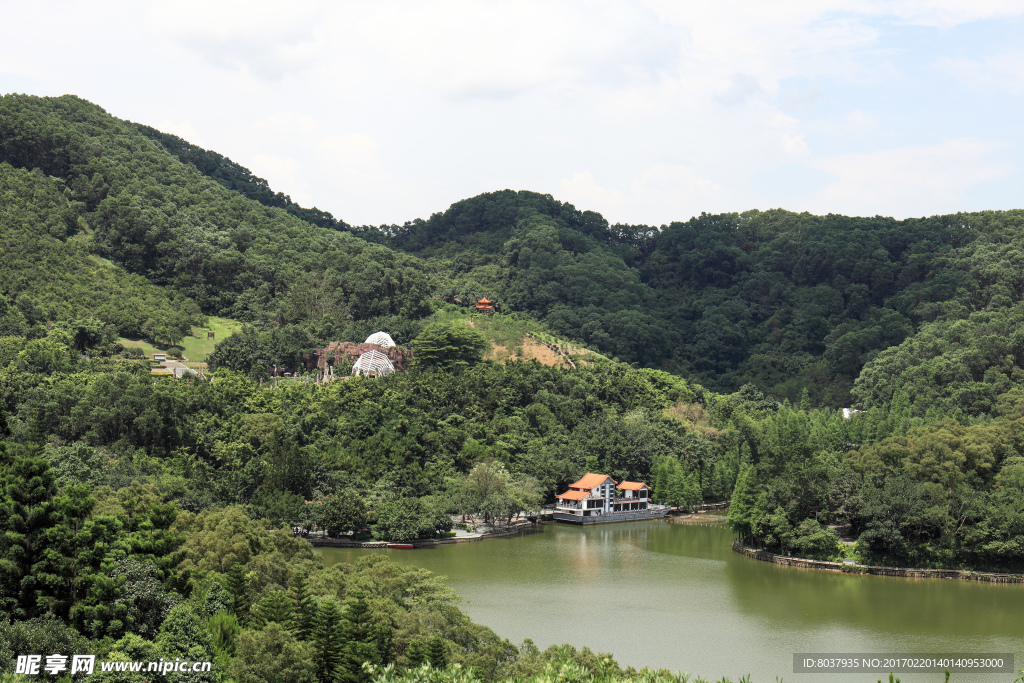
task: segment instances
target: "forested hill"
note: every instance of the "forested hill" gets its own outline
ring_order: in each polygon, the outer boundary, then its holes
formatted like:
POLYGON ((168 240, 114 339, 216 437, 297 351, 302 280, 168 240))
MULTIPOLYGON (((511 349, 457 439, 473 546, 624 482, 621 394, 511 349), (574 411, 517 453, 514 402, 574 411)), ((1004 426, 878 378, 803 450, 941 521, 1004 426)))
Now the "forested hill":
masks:
POLYGON ((136 124, 137 129, 144 135, 155 141, 165 150, 187 165, 191 166, 204 175, 215 180, 225 187, 268 206, 281 208, 305 221, 321 227, 336 229, 349 229, 348 225, 337 219, 331 213, 314 208, 303 208, 281 192, 274 192, 267 181, 254 175, 250 170, 215 152, 201 148, 178 137, 141 124, 136 124))
POLYGON ((169 290, 155 286, 141 276, 129 274, 109 261, 92 254, 87 225, 62 191, 60 183, 38 171, 32 173, 0 162, 0 337, 13 336, 42 337, 47 335, 46 322, 55 322, 67 328, 79 350, 95 346, 104 339, 118 335, 143 336, 172 343, 202 321, 203 315, 195 303, 169 290))
MULTIPOLYGON (((798 214, 781 210, 702 216, 664 226, 609 225, 601 216, 535 193, 503 191, 470 198, 431 218, 382 229, 392 246, 421 256, 445 275, 440 293, 447 299, 464 301, 483 293, 509 309, 530 311, 556 330, 627 362, 663 368, 695 378, 708 387, 729 392, 750 381, 779 398, 797 399, 805 387, 816 404, 850 405, 853 386, 863 367, 883 350, 903 342, 928 322, 968 318, 972 312, 1001 310, 1018 302, 1024 290, 1020 266, 1023 211, 976 213, 903 220, 798 214)), ((855 396, 871 404, 877 392, 869 380, 855 396)), ((979 375, 982 380, 989 364, 951 372, 979 375)))
MULTIPOLYGON (((9 194, 9 205, 19 205, 18 212, 38 216, 38 222, 51 225, 48 241, 29 244, 18 269, 28 271, 34 257, 30 250, 48 249, 54 239, 65 243, 80 233, 81 248, 165 289, 167 295, 193 302, 202 313, 223 315, 262 326, 294 329, 295 344, 313 346, 316 338, 336 338, 350 322, 383 316, 420 317, 427 312, 428 285, 419 260, 337 230, 315 227, 284 210, 254 202, 181 161, 143 133, 138 126, 114 118, 95 105, 70 95, 52 99, 10 94, 0 99, 0 163, 9 182, 29 188, 26 172, 31 170, 35 189, 9 194)), ((0 293, 13 302, 23 295, 34 296, 36 289, 29 279, 0 275, 0 293)), ((93 313, 123 335, 136 330, 103 307, 93 313)), ((76 273, 60 267, 52 272, 52 280, 70 286, 78 282, 76 273)), ((29 227, 28 218, 3 223, 4 237, 29 227)))
MULTIPOLYGON (((662 227, 609 225, 601 216, 535 193, 503 191, 467 199, 428 219, 397 226, 357 229, 294 206, 242 167, 211 152, 119 119, 78 98, 0 97, 0 510, 28 500, 46 510, 91 509, 60 496, 96 491, 97 510, 108 511, 115 491, 133 500, 136 481, 160 501, 194 512, 235 503, 277 524, 310 523, 309 499, 336 501, 316 514, 327 527, 355 531, 371 520, 336 512, 374 510, 373 533, 394 541, 447 532, 453 512, 503 517, 539 506, 588 470, 653 484, 656 500, 683 507, 732 497, 732 526, 738 535, 769 548, 835 559, 843 548, 823 524, 849 525, 862 559, 900 565, 1024 569, 1024 210, 902 220, 797 214, 778 210, 700 217, 662 227), (265 383, 267 369, 331 340, 358 340, 379 329, 416 351, 409 373, 317 385, 298 378, 265 383), (214 381, 159 380, 113 339, 136 334, 167 345, 214 313, 246 324, 209 356, 214 381), (483 328, 503 333, 504 359, 521 356, 524 335, 544 326, 626 363, 594 356, 572 368, 485 360, 483 328), (502 315, 466 327, 466 307, 479 295, 495 299, 502 315), (853 402, 868 410, 849 419, 828 408, 853 402), (48 476, 36 499, 18 492, 48 476)), ((0 583, 0 602, 32 614, 67 591, 59 581, 40 586, 24 580, 41 557, 79 557, 63 547, 63 531, 36 532, 54 519, 23 510, 0 518, 0 532, 17 541, 0 560, 15 573, 0 583)))
POLYGON ((497 300, 501 311, 530 313, 554 331, 628 363, 668 370, 724 392, 751 382, 774 397, 795 400, 808 388, 812 405, 880 405, 899 387, 913 400, 939 401, 974 414, 988 410, 997 395, 1021 380, 1024 353, 1014 334, 1023 287, 1024 211, 988 212, 903 220, 798 214, 781 210, 703 216, 665 226, 609 225, 602 216, 533 192, 500 191, 457 202, 444 212, 399 226, 353 228, 323 210, 302 208, 232 160, 146 126, 119 120, 80 98, 0 97, 0 165, 8 198, 2 237, 17 248, 5 249, 0 294, 15 328, 46 320, 88 319, 117 332, 172 340, 205 313, 231 317, 276 335, 274 344, 290 354, 376 326, 416 334, 434 299, 462 305, 481 295, 497 300), (95 298, 76 294, 84 279, 103 276, 95 298), (129 299, 147 301, 131 316, 110 303, 129 299))
MULTIPOLYGON (((729 525, 745 542, 785 554, 886 565, 1024 572, 1024 211, 982 213, 900 221, 766 211, 701 217, 661 227, 618 225, 542 194, 506 191, 479 196, 407 225, 354 228, 317 209, 302 209, 232 160, 109 114, 80 98, 0 97, 0 653, 0 678, 13 673, 15 653, 94 653, 109 661, 215 661, 215 680, 360 681, 363 661, 411 670, 424 661, 458 663, 483 681, 526 680, 567 651, 515 646, 467 619, 440 583, 377 558, 326 568, 287 527, 300 525, 396 543, 448 535, 460 515, 501 523, 542 506, 588 471, 651 484, 655 501, 683 508, 730 499, 729 525), (384 329, 416 355, 406 372, 317 383, 308 376, 267 378, 272 363, 294 368, 301 354, 330 340, 357 340, 384 329), (210 314, 245 324, 209 354, 206 378, 157 376, 118 336, 142 336, 166 348, 210 314), (605 352, 550 365, 512 360, 554 338, 545 329, 605 352), (470 320, 465 308, 479 295, 495 299, 501 315, 470 320), (867 409, 850 416, 829 408, 853 400, 867 409), (856 546, 841 544, 836 527, 857 538, 856 546)), ((615 676, 616 664, 586 651, 573 658, 615 676)))

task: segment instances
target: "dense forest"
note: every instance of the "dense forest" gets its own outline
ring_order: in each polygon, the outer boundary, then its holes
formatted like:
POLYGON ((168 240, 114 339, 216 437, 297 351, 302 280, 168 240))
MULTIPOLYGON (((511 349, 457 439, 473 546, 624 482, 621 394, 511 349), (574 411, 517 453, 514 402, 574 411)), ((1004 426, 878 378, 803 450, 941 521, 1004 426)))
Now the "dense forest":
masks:
MULTIPOLYGON (((430 314, 432 299, 465 305, 479 295, 498 300, 499 310, 529 313, 555 332, 627 363, 679 373, 713 390, 731 392, 750 382, 769 395, 795 402, 806 388, 815 406, 873 405, 887 393, 874 391, 869 377, 894 357, 878 355, 921 332, 930 338, 947 330, 1002 326, 1024 291, 1021 257, 1024 211, 988 212, 902 220, 797 214, 780 210, 702 216, 664 226, 609 225, 600 215, 530 192, 499 191, 458 202, 444 212, 403 225, 354 228, 316 209, 302 209, 233 161, 147 127, 120 121, 76 97, 38 98, 11 95, 0 99, 0 157, 25 206, 15 207, 23 230, 46 231, 55 241, 48 246, 104 259, 182 299, 176 309, 230 317, 269 330, 295 326, 292 356, 305 345, 340 338, 349 323, 385 316, 413 322, 430 314), (19 175, 15 168, 37 173, 31 201, 19 175)), ((1013 348, 985 348, 977 359, 955 359, 948 371, 971 392, 996 396, 1021 365, 1013 348)), ((32 262, 35 241, 6 256, 14 269, 32 262)), ((2 294, 12 303, 31 286, 23 279, 4 282, 2 294)), ((179 319, 145 328, 149 338, 190 324, 180 312, 179 319)), ((124 334, 141 330, 103 310, 99 320, 124 334)))
POLYGON ((419 255, 444 276, 435 290, 447 299, 465 301, 482 293, 511 309, 531 312, 559 333, 582 341, 625 362, 681 373, 716 391, 733 391, 748 382, 775 396, 795 401, 806 387, 815 403, 839 408, 865 396, 852 390, 862 368, 884 350, 905 341, 926 323, 964 319, 976 311, 1007 308, 1021 298, 1020 240, 1024 232, 1024 212, 995 212, 904 220, 797 214, 781 210, 705 216, 660 227, 609 224, 598 214, 577 209, 546 196, 508 190, 466 200, 427 220, 383 229, 393 247, 419 255))
MULTIPOLYGON (((804 556, 912 566, 1024 572, 1024 210, 902 220, 797 214, 780 210, 710 215, 664 226, 610 225, 599 215, 536 193, 501 191, 461 201, 442 213, 401 225, 353 227, 318 209, 304 209, 231 160, 145 126, 118 120, 79 98, 0 97, 0 652, 70 652, 82 644, 111 659, 211 659, 220 663, 211 680, 368 681, 360 662, 373 662, 382 680, 678 680, 663 672, 634 672, 585 650, 513 645, 466 619, 443 582, 377 559, 327 569, 285 526, 302 525, 396 541, 447 534, 454 515, 473 513, 500 520, 540 506, 587 470, 653 484, 655 500, 682 508, 730 499, 729 524, 747 543, 804 556), (302 374, 311 353, 331 341, 360 341, 380 329, 416 358, 405 373, 324 383, 267 375, 274 365, 302 374), (211 353, 205 377, 161 378, 120 339, 143 339, 170 350, 214 314, 245 324, 211 353), (596 351, 559 367, 489 353, 488 346, 523 346, 526 331, 596 351), (498 302, 490 322, 470 319, 467 306, 483 295, 498 302)), ((97 675, 120 681, 142 679, 122 672, 97 675)))
MULTIPOLYGON (((97 107, 72 96, 50 99, 8 95, 0 99, 0 162, 18 168, 38 171, 53 190, 63 196, 70 212, 62 223, 71 222, 93 253, 194 303, 201 311, 265 325, 302 324, 328 339, 344 321, 391 315, 418 318, 427 312, 427 280, 418 260, 334 229, 316 228, 282 209, 257 203, 186 166, 131 124, 112 118, 97 107)), ((15 299, 25 285, 17 281, 5 286, 7 299, 15 299)), ((21 199, 33 205, 29 213, 46 211, 34 206, 38 201, 54 201, 42 196, 21 199)), ((35 258, 31 252, 21 252, 25 259, 35 258)))
POLYGON ((0 222, 4 226, 0 238, 0 335, 36 337, 47 335, 46 323, 54 322, 66 327, 77 336, 79 349, 95 346, 100 339, 110 341, 119 335, 145 336, 159 342, 174 343, 203 321, 203 314, 195 303, 172 290, 155 286, 142 276, 130 274, 92 252, 85 230, 84 221, 61 191, 59 183, 37 171, 33 173, 0 163, 0 222))

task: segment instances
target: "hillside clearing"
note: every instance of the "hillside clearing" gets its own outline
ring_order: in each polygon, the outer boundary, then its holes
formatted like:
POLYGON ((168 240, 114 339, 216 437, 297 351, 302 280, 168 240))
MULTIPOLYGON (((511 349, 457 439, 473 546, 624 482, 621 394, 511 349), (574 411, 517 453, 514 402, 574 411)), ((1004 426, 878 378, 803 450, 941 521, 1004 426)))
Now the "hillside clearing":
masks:
MULTIPOLYGON (((205 362, 217 344, 241 329, 242 323, 232 319, 213 316, 208 316, 206 327, 193 327, 191 335, 184 338, 179 345, 184 349, 184 357, 197 364, 205 362), (214 333, 214 338, 207 338, 210 332, 214 333)), ((155 353, 166 351, 166 347, 158 347, 143 339, 136 339, 118 338, 118 342, 127 348, 140 348, 146 357, 151 357, 155 353)))
POLYGON ((566 368, 571 366, 565 355, 570 356, 574 362, 590 362, 604 357, 588 349, 574 345, 539 331, 537 323, 513 317, 498 314, 486 317, 478 316, 462 319, 463 323, 482 333, 492 345, 484 358, 501 362, 534 360, 546 366, 566 368))

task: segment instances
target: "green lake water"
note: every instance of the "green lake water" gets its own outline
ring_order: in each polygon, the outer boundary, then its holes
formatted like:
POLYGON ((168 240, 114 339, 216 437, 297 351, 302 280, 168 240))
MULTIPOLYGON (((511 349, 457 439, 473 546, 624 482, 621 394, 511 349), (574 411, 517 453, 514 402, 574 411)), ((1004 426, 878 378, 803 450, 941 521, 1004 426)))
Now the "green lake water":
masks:
MULTIPOLYGON (((398 563, 421 567, 448 577, 448 582, 464 599, 460 606, 475 620, 517 643, 529 637, 541 648, 559 642, 613 654, 621 664, 680 670, 714 680, 751 673, 756 683, 781 677, 786 681, 876 681, 882 674, 793 674, 794 652, 889 652, 897 654, 1013 652, 1017 668, 1024 666, 1024 585, 864 576, 783 567, 746 558, 730 551, 731 536, 724 524, 682 524, 661 520, 585 527, 549 523, 519 537, 412 550, 320 549, 327 563, 348 562, 363 554, 385 552, 398 563)), ((1013 674, 954 674, 953 683, 1013 681, 1013 674)), ((904 682, 942 681, 942 674, 899 674, 904 682)))

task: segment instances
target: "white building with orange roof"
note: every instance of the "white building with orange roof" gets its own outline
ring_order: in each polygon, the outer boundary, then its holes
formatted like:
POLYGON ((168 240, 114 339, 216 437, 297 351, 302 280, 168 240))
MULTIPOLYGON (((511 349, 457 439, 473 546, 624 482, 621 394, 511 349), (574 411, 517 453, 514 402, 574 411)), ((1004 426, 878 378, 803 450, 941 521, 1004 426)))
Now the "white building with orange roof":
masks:
POLYGON ((618 484, 609 475, 589 473, 569 486, 569 490, 557 496, 557 504, 552 517, 557 521, 579 524, 588 524, 645 519, 665 516, 670 510, 669 506, 652 504, 651 499, 651 488, 643 482, 624 481, 618 484))

